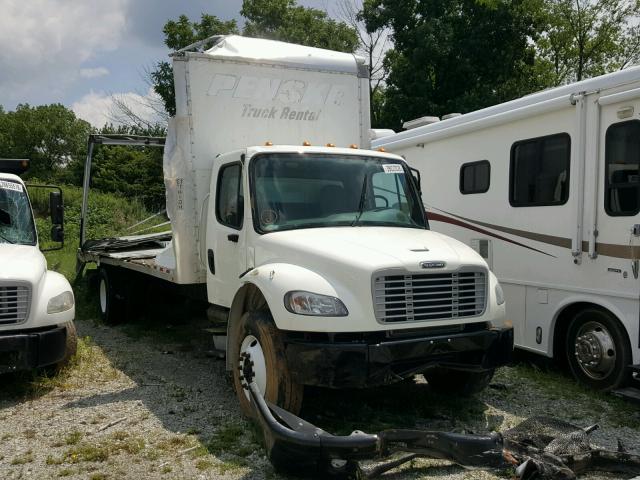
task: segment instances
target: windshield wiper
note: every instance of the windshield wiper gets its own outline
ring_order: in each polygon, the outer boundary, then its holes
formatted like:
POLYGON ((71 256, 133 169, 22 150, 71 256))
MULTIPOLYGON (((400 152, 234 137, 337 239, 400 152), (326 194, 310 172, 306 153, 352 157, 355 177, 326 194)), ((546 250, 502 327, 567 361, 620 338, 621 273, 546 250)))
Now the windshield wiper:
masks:
POLYGON ((355 226, 360 219, 364 212, 364 207, 367 191, 367 175, 365 171, 364 176, 364 180, 358 207, 358 213, 355 218, 351 224, 352 227, 355 226))

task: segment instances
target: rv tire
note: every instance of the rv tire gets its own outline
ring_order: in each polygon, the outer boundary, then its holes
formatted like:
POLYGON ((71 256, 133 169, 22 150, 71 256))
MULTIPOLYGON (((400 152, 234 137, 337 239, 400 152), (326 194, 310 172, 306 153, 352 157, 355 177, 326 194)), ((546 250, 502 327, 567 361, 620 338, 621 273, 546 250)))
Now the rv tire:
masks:
POLYGON ((304 389, 303 385, 296 383, 293 379, 286 360, 282 335, 275 325, 269 312, 261 311, 251 311, 243 314, 237 323, 231 326, 229 334, 229 353, 232 363, 232 375, 234 388, 242 411, 248 418, 254 418, 253 408, 250 403, 248 392, 245 388, 247 381, 247 375, 252 375, 267 400, 295 414, 299 414, 302 404, 304 389))
POLYGON ((626 367, 632 363, 631 350, 627 336, 623 328, 614 316, 607 311, 596 308, 587 308, 577 313, 572 319, 568 328, 565 347, 566 357, 571 373, 578 382, 595 389, 604 391, 614 389, 627 383, 630 375, 626 367))
POLYGON ((446 393, 455 393, 464 396, 471 396, 484 390, 492 380, 495 370, 492 369, 480 372, 474 371, 467 371, 444 368, 438 368, 423 374, 434 391, 446 393))

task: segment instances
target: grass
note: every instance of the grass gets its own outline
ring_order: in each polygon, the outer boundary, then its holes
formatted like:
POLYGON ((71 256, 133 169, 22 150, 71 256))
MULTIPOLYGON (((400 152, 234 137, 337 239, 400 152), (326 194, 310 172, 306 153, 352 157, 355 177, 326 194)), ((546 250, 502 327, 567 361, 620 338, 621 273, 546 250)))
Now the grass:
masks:
POLYGON ((83 441, 74 445, 63 454, 61 463, 68 463, 72 464, 88 462, 105 462, 111 457, 120 454, 137 455, 145 449, 145 442, 143 438, 124 431, 117 431, 106 437, 93 442, 87 441, 83 441))

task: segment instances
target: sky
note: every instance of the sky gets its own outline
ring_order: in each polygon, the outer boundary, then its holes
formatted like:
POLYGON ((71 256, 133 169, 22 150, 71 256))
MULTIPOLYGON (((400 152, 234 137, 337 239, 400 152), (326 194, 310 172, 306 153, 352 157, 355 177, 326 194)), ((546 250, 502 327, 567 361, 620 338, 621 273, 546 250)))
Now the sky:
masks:
MULTIPOLYGON (((73 109, 76 115, 99 127, 112 118, 112 96, 118 97, 143 116, 152 114, 145 110, 144 96, 152 95, 145 73, 159 61, 167 59, 168 50, 163 43, 162 27, 168 19, 174 19, 183 13, 195 21, 203 11, 225 19, 235 19, 242 25, 242 19, 239 14, 242 0, 0 0, 0 104, 7 110, 12 110, 20 103, 39 104, 61 103, 73 109)), ((299 4, 322 9, 335 16, 338 0, 298 0, 299 4)))

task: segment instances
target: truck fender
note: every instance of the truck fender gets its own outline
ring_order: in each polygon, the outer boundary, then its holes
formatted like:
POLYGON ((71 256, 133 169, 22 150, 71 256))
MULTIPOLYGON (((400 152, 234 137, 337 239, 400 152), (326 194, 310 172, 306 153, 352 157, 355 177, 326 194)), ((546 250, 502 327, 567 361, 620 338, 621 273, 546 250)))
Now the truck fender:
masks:
MULTIPOLYGON (((229 312, 227 328, 227 351, 229 350, 230 332, 231 325, 238 320, 247 311, 254 309, 266 309, 270 311, 277 328, 284 330, 291 330, 298 316, 287 311, 284 305, 284 297, 287 292, 294 290, 302 290, 325 295, 339 297, 334 286, 319 274, 310 270, 296 265, 284 263, 271 263, 254 268, 241 277, 241 286, 235 295, 229 312)), ((227 357, 227 368, 229 360, 227 357)))
POLYGON ((71 292, 73 296, 73 291, 68 281, 62 274, 52 271, 47 271, 42 279, 40 288, 38 290, 37 298, 31 303, 34 310, 29 316, 35 320, 29 325, 36 327, 54 325, 60 325, 72 321, 75 316, 75 296, 74 299, 74 306, 69 310, 62 312, 50 314, 47 313, 47 307, 50 299, 67 291, 71 292))

